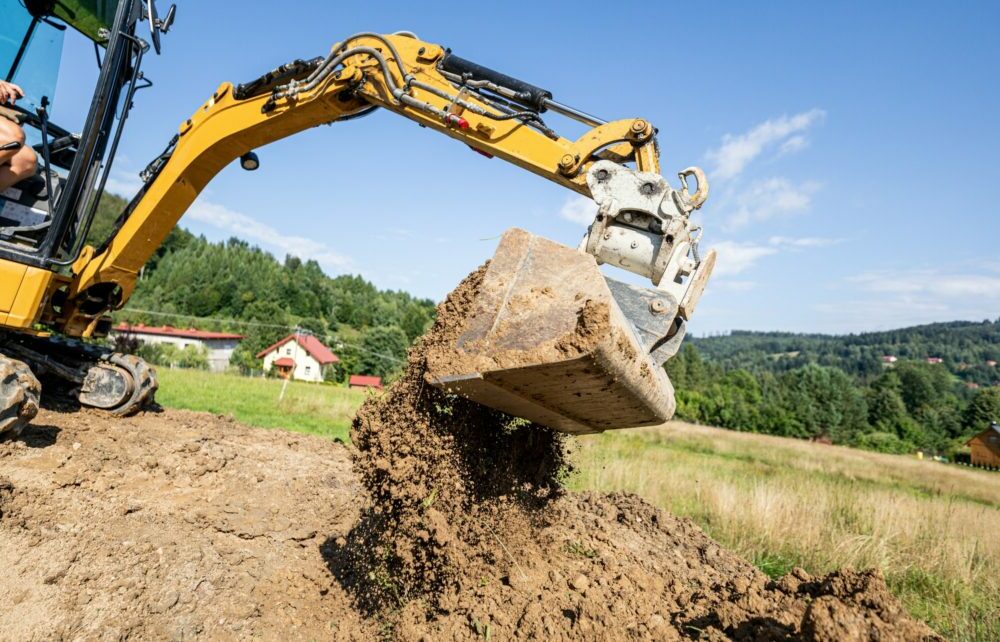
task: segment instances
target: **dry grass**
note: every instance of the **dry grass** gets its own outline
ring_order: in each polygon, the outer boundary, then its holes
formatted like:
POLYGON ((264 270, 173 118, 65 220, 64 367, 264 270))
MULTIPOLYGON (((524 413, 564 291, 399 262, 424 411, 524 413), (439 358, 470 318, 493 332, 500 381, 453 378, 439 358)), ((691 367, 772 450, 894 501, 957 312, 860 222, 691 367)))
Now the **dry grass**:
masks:
POLYGON ((886 455, 774 437, 720 430, 675 422, 663 427, 580 438, 577 475, 572 482, 578 488, 631 491, 676 514, 691 517, 712 535, 774 576, 799 565, 816 574, 840 567, 878 567, 911 612, 955 640, 1000 640, 1000 475, 901 456, 886 455))

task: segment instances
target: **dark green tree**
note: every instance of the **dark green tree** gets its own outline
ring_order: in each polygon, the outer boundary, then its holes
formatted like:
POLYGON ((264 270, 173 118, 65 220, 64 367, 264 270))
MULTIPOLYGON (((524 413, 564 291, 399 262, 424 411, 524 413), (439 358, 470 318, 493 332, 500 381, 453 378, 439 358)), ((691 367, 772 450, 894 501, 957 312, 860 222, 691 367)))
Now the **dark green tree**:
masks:
POLYGON ((962 417, 962 424, 966 432, 966 436, 970 436, 988 428, 991 422, 1000 422, 1000 388, 981 389, 974 395, 965 410, 962 417))
POLYGON ((398 326, 377 326, 363 331, 361 337, 360 353, 358 359, 361 373, 386 377, 400 370, 405 359, 409 342, 404 332, 398 326))

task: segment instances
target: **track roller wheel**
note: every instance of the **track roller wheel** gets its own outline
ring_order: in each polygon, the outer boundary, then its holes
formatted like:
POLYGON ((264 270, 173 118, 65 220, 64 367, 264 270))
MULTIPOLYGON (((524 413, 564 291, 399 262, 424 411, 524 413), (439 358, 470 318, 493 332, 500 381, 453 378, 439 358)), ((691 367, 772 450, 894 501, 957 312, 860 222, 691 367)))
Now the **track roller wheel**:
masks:
POLYGON ((78 394, 78 400, 82 405, 106 410, 120 416, 129 416, 152 404, 158 385, 154 369, 138 356, 115 353, 109 353, 101 356, 100 360, 89 369, 78 394))

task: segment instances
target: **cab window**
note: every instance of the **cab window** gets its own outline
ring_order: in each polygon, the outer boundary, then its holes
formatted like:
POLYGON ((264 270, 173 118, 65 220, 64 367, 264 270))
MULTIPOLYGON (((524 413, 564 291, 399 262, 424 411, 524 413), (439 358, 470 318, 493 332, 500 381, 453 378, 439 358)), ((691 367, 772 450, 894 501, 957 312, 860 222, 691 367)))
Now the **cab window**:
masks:
MULTIPOLYGON (((18 106, 33 112, 40 104, 43 96, 54 99, 65 33, 43 22, 37 22, 32 30, 32 19, 19 0, 0 0, 0 73, 4 79, 19 85, 25 91, 25 98, 18 101, 18 106), (16 57, 27 39, 26 46, 19 62, 16 57)), ((31 127, 26 127, 25 131, 31 145, 40 142, 40 132, 31 127)))

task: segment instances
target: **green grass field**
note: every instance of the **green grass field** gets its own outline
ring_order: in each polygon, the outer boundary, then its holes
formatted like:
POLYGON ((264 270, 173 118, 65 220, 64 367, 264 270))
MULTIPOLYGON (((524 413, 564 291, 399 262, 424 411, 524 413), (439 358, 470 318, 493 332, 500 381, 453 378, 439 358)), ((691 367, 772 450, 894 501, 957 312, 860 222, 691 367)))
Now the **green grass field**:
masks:
POLYGON ((367 393, 338 386, 290 381, 281 400, 282 381, 273 379, 249 378, 234 375, 209 373, 205 371, 157 368, 160 386, 156 396, 157 401, 165 407, 204 411, 213 413, 230 415, 242 423, 263 428, 277 428, 347 440, 353 414, 363 401, 367 393))
MULTIPOLYGON (((606 433, 574 439, 576 471, 569 482, 574 489, 629 490, 674 514, 690 517, 716 539, 776 577, 799 565, 814 575, 844 566, 857 568, 878 567, 909 610, 951 640, 1000 640, 1000 475, 903 456, 886 455, 795 440, 674 423, 656 428, 606 433)), ((346 439, 352 414, 366 394, 328 385, 289 383, 283 402, 278 403, 281 381, 162 369, 158 400, 165 406, 228 414, 249 425, 290 430, 346 439)))

